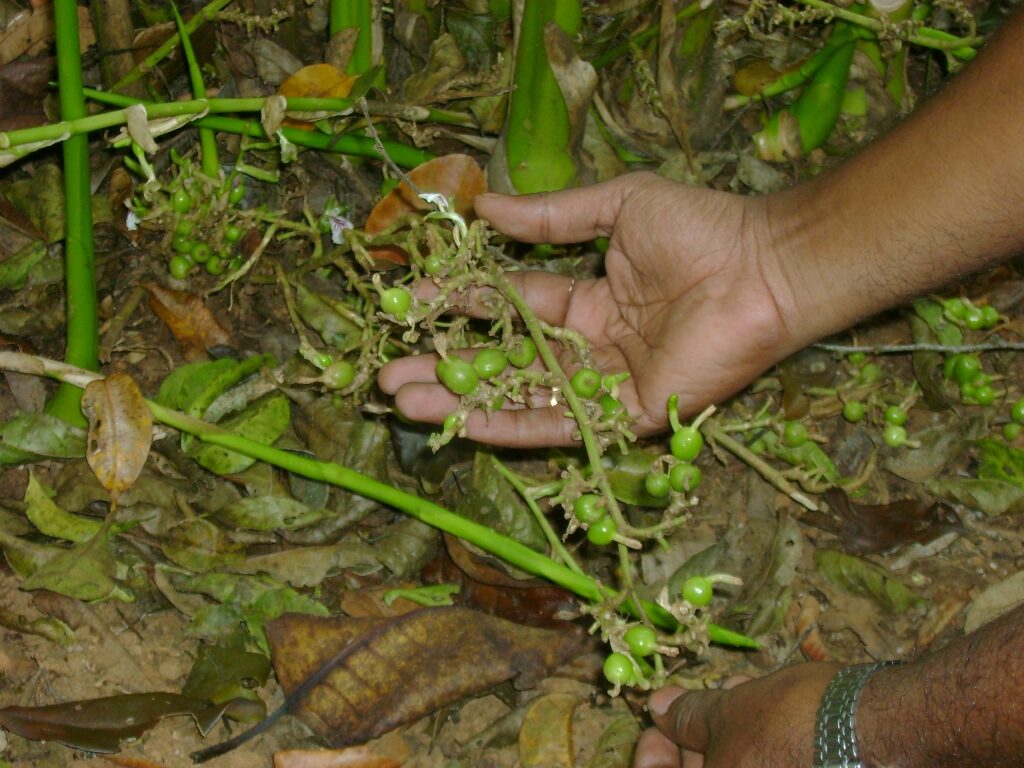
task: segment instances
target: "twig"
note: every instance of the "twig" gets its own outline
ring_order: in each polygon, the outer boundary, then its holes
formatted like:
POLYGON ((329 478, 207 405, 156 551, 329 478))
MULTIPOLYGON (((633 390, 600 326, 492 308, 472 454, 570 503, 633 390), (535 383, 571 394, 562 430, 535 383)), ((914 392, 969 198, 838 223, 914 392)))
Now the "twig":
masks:
POLYGON ((907 354, 923 351, 946 353, 967 353, 993 351, 1024 351, 1024 343, 1018 342, 1008 342, 1000 340, 993 342, 987 342, 976 344, 946 345, 934 343, 923 343, 888 345, 850 345, 823 343, 814 344, 812 347, 839 354, 849 354, 859 352, 871 354, 907 354))

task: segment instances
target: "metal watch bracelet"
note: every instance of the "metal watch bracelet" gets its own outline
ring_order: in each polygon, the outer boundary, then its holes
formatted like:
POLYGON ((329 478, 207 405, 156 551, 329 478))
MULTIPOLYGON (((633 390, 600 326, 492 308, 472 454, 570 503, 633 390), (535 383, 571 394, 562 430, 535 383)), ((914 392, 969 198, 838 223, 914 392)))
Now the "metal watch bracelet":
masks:
POLYGON ((883 661, 873 663, 851 666, 843 669, 831 680, 823 695, 817 714, 814 741, 814 768, 864 768, 857 745, 856 726, 856 711, 861 692, 868 679, 878 670, 900 664, 900 661, 883 661))

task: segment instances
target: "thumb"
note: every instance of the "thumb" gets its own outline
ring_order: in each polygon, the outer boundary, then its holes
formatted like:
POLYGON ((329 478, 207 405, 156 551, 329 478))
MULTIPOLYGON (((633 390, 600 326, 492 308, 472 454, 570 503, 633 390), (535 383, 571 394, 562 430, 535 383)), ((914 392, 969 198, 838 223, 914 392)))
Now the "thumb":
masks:
POLYGON ((655 724, 665 736, 680 746, 692 751, 705 753, 711 737, 711 724, 714 712, 725 694, 724 690, 711 690, 689 691, 675 687, 667 687, 654 692, 649 699, 648 706, 655 724))
POLYGON ((568 243, 579 242, 610 234, 625 196, 632 184, 628 175, 591 186, 575 189, 518 196, 483 193, 474 199, 474 208, 477 215, 488 220, 496 229, 519 241, 539 243, 568 243))

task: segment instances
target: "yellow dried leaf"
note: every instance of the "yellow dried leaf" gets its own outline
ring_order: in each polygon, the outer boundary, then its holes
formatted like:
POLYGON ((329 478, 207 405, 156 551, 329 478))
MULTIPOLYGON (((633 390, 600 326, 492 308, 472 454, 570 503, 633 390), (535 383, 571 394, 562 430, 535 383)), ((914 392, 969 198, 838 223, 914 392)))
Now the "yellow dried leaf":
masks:
POLYGON ((82 410, 89 423, 89 429, 86 458, 101 484, 105 487, 114 499, 134 483, 142 469, 148 455, 153 433, 152 416, 139 389, 131 377, 122 373, 115 373, 105 379, 95 381, 86 386, 82 399, 82 410))

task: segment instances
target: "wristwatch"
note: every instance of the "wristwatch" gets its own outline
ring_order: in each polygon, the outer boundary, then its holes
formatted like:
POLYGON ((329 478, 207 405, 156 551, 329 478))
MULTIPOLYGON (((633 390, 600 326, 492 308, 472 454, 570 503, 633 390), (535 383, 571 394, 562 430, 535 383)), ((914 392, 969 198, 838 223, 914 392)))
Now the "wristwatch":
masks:
POLYGON ((814 768, 864 768, 857 746, 856 729, 856 710, 861 691, 871 675, 883 668, 898 665, 900 661, 884 661, 847 667, 840 671, 830 682, 823 695, 817 714, 814 743, 814 768))

